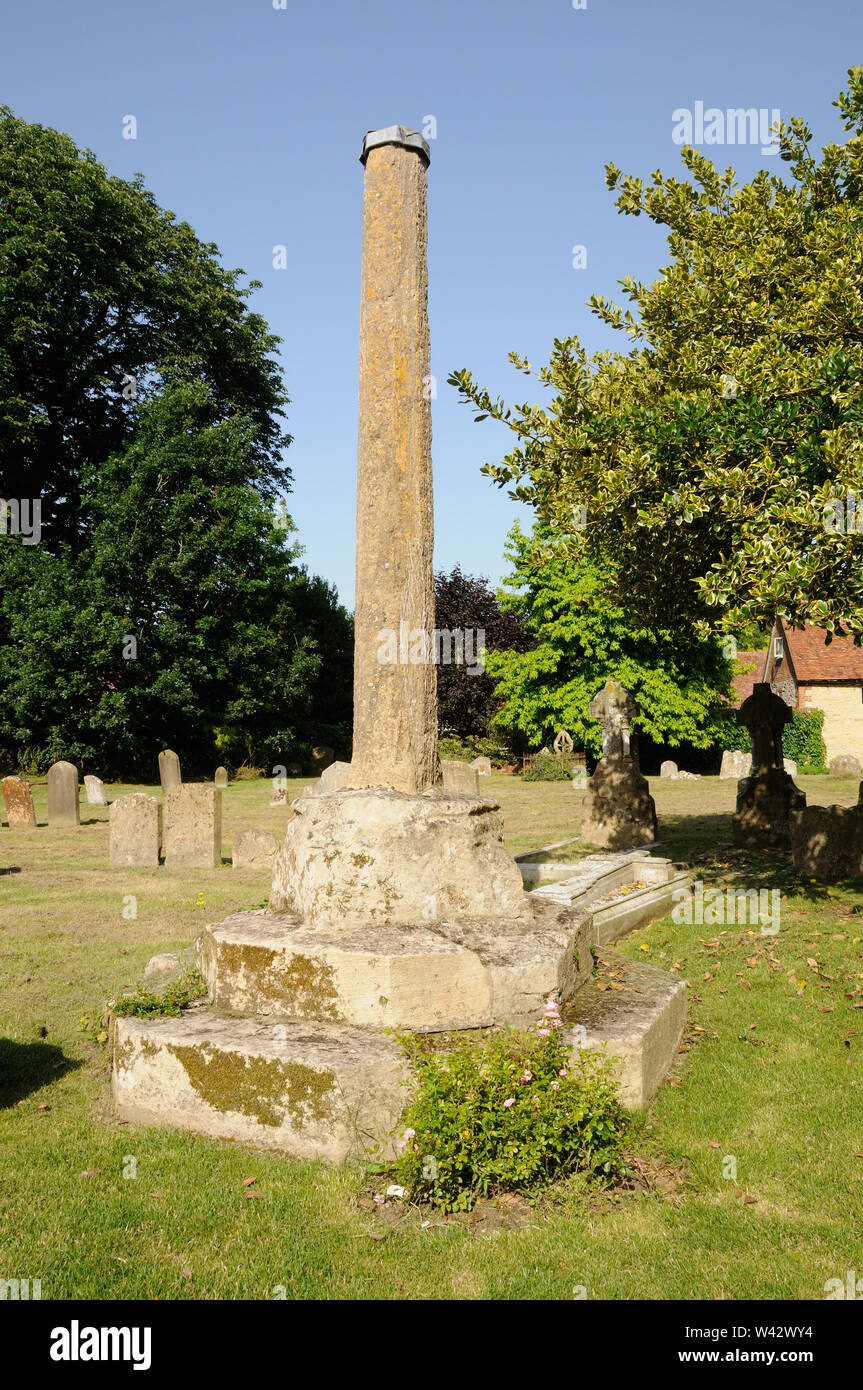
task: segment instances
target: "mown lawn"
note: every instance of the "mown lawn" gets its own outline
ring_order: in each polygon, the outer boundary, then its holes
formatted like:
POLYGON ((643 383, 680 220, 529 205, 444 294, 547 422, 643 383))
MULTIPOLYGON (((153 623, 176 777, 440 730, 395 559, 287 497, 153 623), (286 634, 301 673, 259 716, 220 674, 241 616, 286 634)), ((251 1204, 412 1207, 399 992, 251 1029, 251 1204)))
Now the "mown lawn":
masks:
MULTIPOLYGON (((780 889, 781 931, 766 937, 757 926, 659 922, 625 940, 620 949, 676 971, 689 982, 690 1024, 677 1070, 633 1129, 630 1148, 647 1179, 635 1190, 600 1195, 573 1181, 539 1204, 529 1226, 480 1220, 421 1226, 429 1213, 411 1212, 388 1224, 356 1201, 370 1190, 361 1169, 294 1162, 183 1135, 119 1124, 111 1114, 107 1052, 80 1035, 78 1017, 136 980, 151 953, 190 944, 202 923, 266 901, 269 874, 261 871, 127 872, 107 868, 107 811, 83 806, 80 830, 56 832, 45 827, 45 786, 35 788, 40 828, 0 834, 0 1278, 41 1278, 43 1298, 188 1298, 569 1299, 580 1284, 592 1299, 824 1298, 824 1281, 863 1269, 863 883, 831 887, 798 882, 783 856, 740 854, 729 847, 735 783, 706 778, 694 783, 653 783, 665 854, 691 862, 705 883, 780 889), (137 900, 137 918, 122 917, 131 896, 137 900)), ((568 784, 529 784, 496 775, 488 785, 503 805, 508 847, 516 854, 576 832, 579 797, 568 784)), ((226 861, 234 831, 248 825, 280 831, 286 810, 268 807, 270 782, 233 783, 223 796, 226 861)), ((799 778, 811 802, 856 802, 854 782, 799 778)), ((113 786, 108 799, 133 788, 113 786)))

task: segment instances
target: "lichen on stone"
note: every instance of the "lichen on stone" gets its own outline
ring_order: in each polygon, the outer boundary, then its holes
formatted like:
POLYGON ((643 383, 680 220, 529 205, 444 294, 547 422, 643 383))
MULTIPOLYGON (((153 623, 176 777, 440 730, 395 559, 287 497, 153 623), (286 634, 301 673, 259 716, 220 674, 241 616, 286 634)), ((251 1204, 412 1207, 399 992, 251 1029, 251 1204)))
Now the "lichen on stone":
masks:
POLYGON ((286 1060, 248 1056, 241 1053, 219 1049, 207 1043, 196 1046, 171 1045, 169 1049, 184 1068, 195 1091, 206 1104, 223 1113, 230 1111, 241 1113, 271 1127, 281 1127, 287 1115, 293 1128, 300 1131, 306 1122, 326 1119, 332 1112, 331 1094, 336 1090, 335 1075, 329 1071, 319 1071, 299 1063, 286 1060))

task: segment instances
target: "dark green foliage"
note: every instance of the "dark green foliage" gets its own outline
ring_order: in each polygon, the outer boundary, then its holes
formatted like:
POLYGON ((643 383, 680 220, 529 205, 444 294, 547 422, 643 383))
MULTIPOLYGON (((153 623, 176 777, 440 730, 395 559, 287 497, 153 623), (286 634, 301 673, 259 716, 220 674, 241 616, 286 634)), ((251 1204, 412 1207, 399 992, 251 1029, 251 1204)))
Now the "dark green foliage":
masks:
POLYGON ((123 395, 123 376, 136 376, 140 402, 157 393, 171 376, 208 385, 218 421, 239 417, 249 424, 250 472, 260 493, 272 499, 287 486, 290 475, 279 457, 288 440, 280 421, 287 398, 274 352, 279 341, 246 302, 256 282, 241 288, 241 271, 223 268, 215 244, 200 241, 189 224, 160 208, 139 177, 131 182, 108 175, 91 151, 79 150, 66 134, 18 119, 7 107, 0 107, 0 496, 42 498, 45 531, 43 544, 55 552, 64 542, 76 549, 87 541, 81 515, 81 478, 124 448, 135 432, 137 406, 123 395))
MULTIPOLYGON (((535 640, 514 612, 504 609, 484 578, 464 575, 458 565, 448 574, 440 572, 435 576, 435 625, 438 630, 484 633, 485 649, 498 651, 525 651, 535 645, 535 640)), ((438 665, 437 675, 438 718, 441 731, 465 739, 481 739, 488 736, 490 721, 497 707, 493 680, 483 671, 470 672, 466 664, 451 663, 438 665)), ((476 653, 477 636, 472 636, 469 650, 472 655, 476 653)))

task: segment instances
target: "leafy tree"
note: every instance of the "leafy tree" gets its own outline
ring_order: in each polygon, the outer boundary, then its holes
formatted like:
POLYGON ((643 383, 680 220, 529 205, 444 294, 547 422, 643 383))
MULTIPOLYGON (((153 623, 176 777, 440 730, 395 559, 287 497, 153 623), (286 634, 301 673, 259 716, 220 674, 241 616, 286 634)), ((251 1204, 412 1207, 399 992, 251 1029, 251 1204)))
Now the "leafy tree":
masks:
MULTIPOLYGON (((518 443, 502 462, 484 470, 558 529, 573 531, 586 514, 585 548, 595 563, 610 562, 615 593, 639 623, 669 630, 693 620, 732 631, 742 622, 769 627, 775 615, 863 635, 862 513, 854 505, 863 488, 863 208, 863 68, 855 67, 837 104, 848 140, 811 153, 812 132, 800 118, 780 127, 780 150, 792 179, 762 170, 744 187, 692 147, 681 151, 688 179, 653 174, 650 185, 607 165, 607 179, 622 212, 667 226, 671 262, 650 287, 626 277, 620 282, 635 312, 592 296, 593 312, 634 341, 629 352, 588 354, 575 337, 555 341, 550 363, 535 375, 556 394, 551 406, 504 406, 462 370, 450 376, 466 403, 511 426, 518 443)), ((525 359, 513 353, 510 360, 526 374, 533 371, 525 359)))
POLYGON ((560 537, 540 523, 528 537, 516 523, 510 534, 507 554, 515 570, 505 581, 504 607, 519 616, 538 642, 531 650, 489 653, 486 666, 501 705, 493 721, 495 726, 519 728, 535 746, 565 727, 576 742, 598 757, 601 750, 601 725, 588 715, 588 704, 607 678, 617 677, 632 693, 642 708, 635 725, 657 742, 709 748, 717 735, 714 722, 729 686, 730 665, 714 639, 703 639, 691 628, 676 632, 640 627, 613 596, 613 575, 608 566, 581 557, 570 539, 560 537))
MULTIPOLYGON (((435 575, 435 625, 439 630, 472 632, 468 652, 475 654, 479 639, 475 634, 483 632, 485 649, 525 651, 535 642, 514 612, 505 611, 485 578, 465 575, 457 564, 451 573, 440 572, 435 575)), ((491 718, 497 706, 493 683, 486 671, 470 674, 466 664, 439 664, 437 671, 438 711, 440 729, 467 738, 487 735, 491 718)))
POLYGON ((132 182, 109 176, 90 150, 79 150, 66 134, 18 119, 8 107, 0 107, 0 495, 6 498, 42 497, 44 543, 53 550, 65 542, 77 547, 85 543, 80 494, 82 475, 122 449, 134 432, 136 408, 128 376, 135 376, 142 401, 162 387, 168 374, 208 383, 217 417, 226 421, 238 413, 256 426, 247 457, 257 490, 273 498, 290 480, 279 453, 289 440, 279 421, 287 401, 278 364, 270 357, 279 341, 245 302, 258 281, 240 288, 241 271, 222 268, 216 245, 199 241, 190 225, 159 207, 138 176, 132 182))
POLYGON ((350 725, 351 622, 331 589, 297 563, 300 552, 249 481, 256 427, 244 416, 224 418, 210 388, 201 382, 175 384, 140 407, 133 443, 82 474, 82 510, 91 539, 85 550, 25 548, 15 536, 0 537, 0 604, 10 637, 0 690, 0 721, 8 756, 24 748, 37 765, 62 757, 97 763, 104 772, 140 771, 152 777, 155 755, 165 743, 175 747, 189 766, 210 773, 215 759, 301 759, 312 741, 328 741, 343 752, 350 725))

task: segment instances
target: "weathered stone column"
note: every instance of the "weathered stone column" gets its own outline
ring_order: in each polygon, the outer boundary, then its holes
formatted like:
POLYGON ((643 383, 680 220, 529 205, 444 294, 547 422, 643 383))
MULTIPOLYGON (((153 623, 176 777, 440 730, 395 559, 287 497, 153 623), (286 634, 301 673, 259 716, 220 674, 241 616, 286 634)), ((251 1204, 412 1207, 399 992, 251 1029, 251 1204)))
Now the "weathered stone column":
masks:
POLYGON ((422 136, 399 125, 366 134, 360 158, 364 165, 362 288, 360 327, 357 530, 354 686, 354 735, 350 787, 386 786, 418 794, 438 781, 436 675, 433 657, 434 602, 429 329, 427 311, 427 260, 426 172, 430 152, 422 136))

